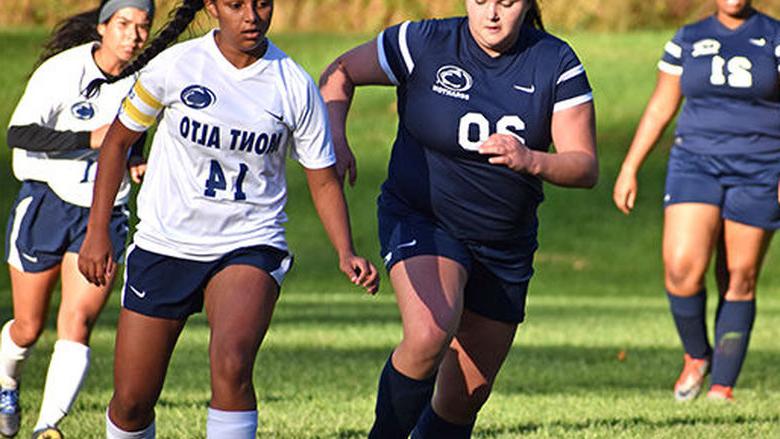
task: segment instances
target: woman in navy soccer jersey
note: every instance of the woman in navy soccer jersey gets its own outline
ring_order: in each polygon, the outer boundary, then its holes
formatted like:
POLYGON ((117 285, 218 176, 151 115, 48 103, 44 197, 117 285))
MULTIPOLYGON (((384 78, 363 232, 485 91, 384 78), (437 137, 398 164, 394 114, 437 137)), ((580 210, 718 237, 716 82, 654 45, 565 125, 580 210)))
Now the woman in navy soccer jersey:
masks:
MULTIPOLYGON (((60 280, 62 295, 57 320, 57 338, 49 367, 38 421, 33 428, 35 437, 60 437, 56 425, 70 410, 89 367, 90 359, 89 339, 92 328, 109 295, 113 272, 102 286, 90 285, 77 270, 77 255, 85 236, 99 146, 124 97, 132 85, 132 78, 114 84, 97 95, 90 96, 85 92, 91 80, 119 73, 142 47, 147 38, 154 7, 152 0, 103 0, 98 8, 71 17, 59 24, 46 43, 44 52, 11 119, 7 137, 9 147, 13 148, 13 170, 22 185, 8 222, 6 241, 6 253, 12 285, 14 319, 4 324, 0 339, 0 436, 16 435, 20 425, 19 386, 22 366, 43 329, 55 284, 60 280)), ((119 260, 123 253, 128 224, 127 204, 130 183, 125 176, 121 193, 111 200, 111 238, 119 260)), ((142 139, 137 145, 130 169, 133 180, 139 182, 145 168, 140 156, 143 146, 142 139)))
POLYGON ((667 293, 675 323, 685 351, 683 370, 673 388, 677 400, 690 400, 698 395, 706 375, 712 370, 708 397, 730 400, 745 356, 755 316, 756 282, 773 231, 780 227, 780 209, 777 186, 780 173, 780 83, 778 76, 780 61, 780 22, 753 9, 749 0, 716 0, 717 14, 681 28, 667 46, 659 67, 657 85, 645 111, 614 187, 614 202, 626 215, 633 209, 638 189, 636 176, 640 167, 685 98, 669 160, 664 207, 663 255, 667 293), (717 248, 716 268, 720 299, 715 321, 715 347, 710 346, 706 325, 706 294, 704 277, 714 248, 717 248))
POLYGON ((286 191, 285 168, 287 152, 303 165, 315 207, 338 255, 340 269, 355 283, 374 293, 379 285, 376 270, 368 261, 354 254, 345 200, 334 166, 336 162, 328 127, 326 109, 312 79, 266 37, 273 10, 272 0, 187 0, 177 9, 174 18, 121 77, 145 66, 102 145, 87 238, 79 256, 79 268, 92 283, 103 285, 114 266, 107 227, 111 203, 118 186, 127 148, 150 126, 157 123, 147 171, 138 199, 139 223, 127 256, 126 275, 116 339, 114 392, 107 414, 108 438, 151 438, 155 436, 154 408, 162 388, 170 357, 188 316, 205 308, 210 329, 211 398, 207 418, 207 438, 256 438, 258 419, 252 376, 257 351, 268 328, 283 278, 293 262, 284 235, 286 191), (161 51, 181 33, 204 6, 220 27, 202 36, 161 51))
POLYGON ((536 0, 465 0, 468 17, 407 23, 387 28, 377 38, 342 55, 324 72, 319 85, 329 108, 335 145, 342 169, 354 181, 356 167, 345 136, 346 115, 356 86, 374 84, 397 86, 399 124, 385 183, 378 201, 379 230, 382 254, 394 288, 402 318, 403 339, 389 358, 380 378, 372 438, 405 438, 413 430, 413 437, 468 437, 512 343, 518 324, 524 319, 526 290, 532 273, 531 261, 537 245, 537 207, 542 199, 542 181, 569 187, 592 187, 598 176, 591 90, 584 69, 567 44, 544 32, 536 0), (548 152, 551 141, 555 143, 556 153, 548 152))

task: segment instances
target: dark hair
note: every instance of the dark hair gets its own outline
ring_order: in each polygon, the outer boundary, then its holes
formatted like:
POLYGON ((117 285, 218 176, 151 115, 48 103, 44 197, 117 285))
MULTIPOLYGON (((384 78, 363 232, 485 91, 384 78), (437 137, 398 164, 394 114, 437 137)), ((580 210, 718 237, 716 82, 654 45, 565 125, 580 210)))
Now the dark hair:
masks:
POLYGON ((57 23, 48 39, 43 43, 43 51, 36 63, 35 69, 48 59, 68 49, 93 41, 99 41, 101 38, 97 31, 97 27, 100 9, 109 0, 101 0, 100 7, 78 14, 74 15, 57 23))
POLYGON ((151 43, 129 64, 116 76, 109 76, 105 79, 96 79, 91 82, 86 90, 86 96, 93 96, 99 89, 102 84, 110 84, 120 80, 133 74, 140 70, 151 60, 175 41, 187 28, 194 19, 195 15, 204 7, 204 0, 183 0, 181 5, 172 12, 172 17, 169 21, 156 35, 151 43))
POLYGON ((526 15, 524 20, 523 25, 530 25, 540 30, 545 31, 544 25, 542 19, 541 12, 538 4, 538 0, 531 0, 531 5, 526 15))

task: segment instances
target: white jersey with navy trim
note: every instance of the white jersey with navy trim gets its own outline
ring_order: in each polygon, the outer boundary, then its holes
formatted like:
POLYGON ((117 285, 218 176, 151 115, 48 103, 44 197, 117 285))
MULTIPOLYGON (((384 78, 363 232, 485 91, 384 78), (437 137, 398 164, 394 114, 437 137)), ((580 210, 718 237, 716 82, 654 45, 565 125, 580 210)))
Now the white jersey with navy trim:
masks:
POLYGON ((726 28, 714 15, 681 28, 665 46, 658 68, 663 72, 680 77, 681 90, 685 100, 677 124, 675 145, 700 154, 735 154, 780 151, 780 40, 780 21, 756 12, 736 29, 726 28))
POLYGON ((515 46, 498 57, 492 58, 480 48, 469 31, 467 19, 463 18, 409 22, 387 28, 377 37, 378 60, 388 78, 397 85, 399 124, 389 167, 388 178, 384 184, 380 204, 395 211, 409 209, 431 217, 458 239, 480 242, 492 242, 521 239, 534 243, 537 225, 535 211, 542 198, 542 184, 538 178, 489 163, 487 158, 476 151, 494 132, 514 135, 532 150, 547 151, 552 141, 551 126, 553 114, 590 102, 593 98, 584 67, 566 43, 544 32, 524 25, 515 46))
MULTIPOLYGON (((10 120, 10 127, 34 124, 60 131, 91 131, 112 122, 116 115, 121 102, 134 82, 134 78, 126 78, 113 84, 103 85, 96 96, 88 98, 83 94, 91 80, 105 77, 96 64, 92 54, 98 43, 88 43, 64 51, 47 60, 35 70, 10 120)), ((85 208, 91 205, 97 162, 98 150, 86 149, 57 152, 39 152, 13 148, 13 173, 18 180, 33 180, 46 183, 62 200, 85 208)), ((124 176, 114 205, 126 204, 130 193, 129 179, 124 176)))
POLYGON ((121 109, 119 120, 134 131, 146 130, 161 116, 152 145, 145 179, 138 198, 138 215, 140 219, 134 241, 140 248, 164 255, 200 261, 214 260, 237 248, 264 244, 287 250, 284 232, 286 192, 285 159, 287 153, 308 169, 319 169, 334 165, 335 159, 324 104, 315 84, 305 71, 269 40, 266 55, 248 67, 238 69, 226 60, 215 43, 215 30, 202 37, 175 45, 160 54, 144 69, 121 109))

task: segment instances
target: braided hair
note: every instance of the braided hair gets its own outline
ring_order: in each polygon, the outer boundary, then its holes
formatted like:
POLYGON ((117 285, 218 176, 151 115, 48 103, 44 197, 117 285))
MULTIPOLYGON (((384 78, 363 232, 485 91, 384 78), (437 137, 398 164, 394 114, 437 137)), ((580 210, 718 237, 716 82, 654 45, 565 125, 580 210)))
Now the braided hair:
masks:
POLYGON ((196 14, 204 7, 204 0, 183 0, 181 5, 172 12, 173 16, 170 20, 157 34, 154 39, 131 63, 124 67, 118 75, 95 79, 88 86, 85 94, 89 97, 95 95, 103 84, 111 84, 136 73, 144 67, 150 61, 174 42, 187 28, 194 19, 196 14))
POLYGON ((108 0, 102 0, 99 7, 67 18, 57 23, 48 39, 43 43, 43 51, 35 64, 35 68, 39 67, 46 60, 66 50, 89 42, 100 41, 101 38, 97 30, 98 20, 100 11, 103 6, 108 0))
POLYGON ((531 0, 531 5, 525 17, 523 25, 529 25, 534 27, 542 31, 546 31, 543 23, 540 9, 538 4, 538 0, 531 0))

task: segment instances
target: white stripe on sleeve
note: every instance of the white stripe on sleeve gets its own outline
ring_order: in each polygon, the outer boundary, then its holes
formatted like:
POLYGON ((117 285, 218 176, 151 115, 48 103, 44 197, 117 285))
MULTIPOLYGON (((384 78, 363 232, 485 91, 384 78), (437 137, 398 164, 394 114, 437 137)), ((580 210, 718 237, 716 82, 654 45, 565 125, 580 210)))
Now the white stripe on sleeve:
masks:
POLYGON ((661 60, 658 64, 659 70, 672 75, 678 76, 682 75, 683 71, 683 66, 677 66, 661 60))
POLYGON ((584 66, 581 64, 574 67, 561 74, 557 82, 559 84, 580 75, 585 72, 584 66))
POLYGON ((777 47, 776 45, 775 52, 775 57, 776 57, 780 58, 780 45, 778 45, 777 47))
POLYGON ((675 58, 681 58, 682 56, 682 47, 678 45, 671 41, 668 41, 665 47, 665 51, 675 58))
POLYGON ((381 31, 377 38, 377 48, 378 60, 382 69, 385 73, 390 81, 395 85, 399 85, 399 81, 398 81, 388 63, 386 53, 384 49, 384 31, 381 31))
POLYGON ((587 93, 573 98, 568 99, 555 103, 553 109, 553 113, 564 110, 589 102, 593 100, 593 95, 591 91, 587 93))
POLYGON ((408 74, 411 75, 414 69, 415 64, 413 60, 408 46, 407 35, 408 27, 411 22, 407 21, 400 26, 399 33, 399 45, 405 63, 408 71, 408 74))

